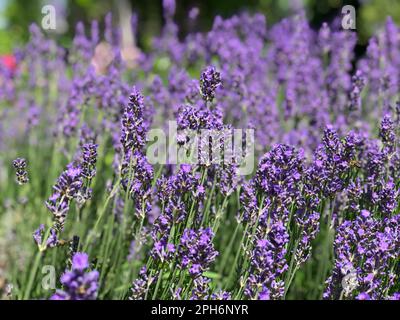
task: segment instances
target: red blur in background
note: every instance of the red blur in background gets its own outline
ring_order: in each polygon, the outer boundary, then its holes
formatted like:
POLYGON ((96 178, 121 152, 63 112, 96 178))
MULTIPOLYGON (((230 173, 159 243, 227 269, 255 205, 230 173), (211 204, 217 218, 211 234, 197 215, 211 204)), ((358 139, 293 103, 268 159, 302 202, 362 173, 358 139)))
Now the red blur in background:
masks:
POLYGON ((11 54, 7 54, 9 55, 1 55, 0 58, 1 63, 7 67, 10 71, 14 71, 15 70, 17 65, 15 56, 11 54))

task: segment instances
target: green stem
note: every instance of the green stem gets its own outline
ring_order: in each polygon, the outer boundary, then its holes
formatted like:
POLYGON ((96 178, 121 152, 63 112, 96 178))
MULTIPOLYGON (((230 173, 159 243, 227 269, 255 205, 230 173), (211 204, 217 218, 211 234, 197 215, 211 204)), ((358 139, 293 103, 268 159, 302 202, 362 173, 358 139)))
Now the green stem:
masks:
POLYGON ((28 300, 30 297, 31 292, 33 285, 37 272, 39 266, 42 253, 40 251, 36 253, 36 255, 33 266, 31 270, 29 278, 27 287, 25 293, 23 297, 24 300, 28 300))

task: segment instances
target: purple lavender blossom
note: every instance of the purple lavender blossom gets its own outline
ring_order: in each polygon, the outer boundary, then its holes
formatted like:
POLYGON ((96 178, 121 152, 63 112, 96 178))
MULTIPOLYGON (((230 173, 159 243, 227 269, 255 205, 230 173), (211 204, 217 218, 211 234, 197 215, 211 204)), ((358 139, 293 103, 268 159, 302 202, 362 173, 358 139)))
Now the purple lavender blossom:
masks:
POLYGON ((382 141, 384 145, 385 151, 385 153, 392 153, 393 151, 395 139, 394 125, 393 121, 390 116, 388 114, 384 116, 382 120, 379 134, 382 141))
POLYGON ((82 176, 90 180, 96 175, 96 170, 97 152, 98 144, 88 143, 83 145, 82 150, 83 148, 82 165, 82 176))
MULTIPOLYGON (((369 40, 365 56, 355 56, 356 34, 342 29, 339 18, 315 31, 303 9, 269 28, 263 14, 240 13, 227 18, 215 17, 211 30, 202 33, 195 24, 200 10, 194 8, 188 12, 185 31, 173 20, 178 8, 175 0, 162 0, 163 23, 160 36, 150 39, 149 51, 135 47, 139 20, 136 14, 125 21, 135 38, 126 39, 110 13, 106 15, 103 29, 96 20, 88 27, 78 22, 70 51, 60 47, 34 24, 30 25, 30 40, 24 48, 16 51, 11 61, 0 60, 0 117, 0 152, 14 154, 27 143, 38 169, 42 160, 53 166, 71 162, 58 178, 46 203, 55 223, 49 226, 42 224, 33 232, 33 239, 40 251, 69 244, 67 269, 61 278, 62 289, 55 292, 51 299, 97 299, 100 273, 91 270, 87 254, 78 252, 79 238, 67 239, 74 231, 81 235, 84 247, 91 247, 104 276, 102 297, 197 299, 288 299, 306 296, 348 300, 400 299, 399 286, 400 229, 399 198, 400 155, 398 145, 400 105, 397 101, 400 85, 400 30, 391 17, 369 40), (189 157, 195 152, 197 164, 168 165, 155 169, 146 157, 146 135, 151 127, 165 128, 163 120, 177 119, 179 152, 189 157), (222 154, 231 162, 211 163, 225 147, 225 134, 234 128, 255 129, 255 154, 260 160, 253 177, 238 177, 239 160, 232 155, 222 154), (212 131, 219 136, 201 138, 197 154, 192 148, 192 134, 212 131), (129 293, 109 286, 114 283, 121 289, 133 280, 129 293), (69 221, 64 233, 68 214, 73 214, 77 222, 69 221), (126 256, 126 261, 115 269, 112 261, 118 262, 126 256), (192 79, 192 74, 200 71, 200 79, 192 79), (52 149, 63 154, 47 154, 52 149), (103 147, 99 156, 97 142, 103 147), (95 166, 101 162, 101 173, 95 166), (217 249, 223 251, 219 260, 217 249)), ((25 158, 16 158, 13 163, 18 184, 26 184, 30 177, 34 183, 18 190, 0 187, 11 200, 0 201, 3 208, 15 214, 14 224, 23 215, 35 212, 35 197, 45 192, 46 175, 30 175, 25 158)), ((41 290, 24 286, 25 272, 12 277, 29 298, 38 296, 41 290)), ((7 170, 0 170, 0 181, 6 181, 11 176, 7 170)))
POLYGON ((176 250, 174 244, 170 243, 165 243, 164 239, 161 241, 156 241, 154 244, 153 248, 150 253, 152 257, 156 260, 158 260, 158 259, 162 262, 167 261, 171 261, 174 256, 176 250))
POLYGON ((124 111, 121 122, 122 126, 121 137, 121 141, 123 148, 124 152, 126 155, 134 151, 141 151, 145 143, 146 125, 143 118, 144 113, 143 96, 139 93, 135 87, 134 87, 131 94, 129 98, 129 102, 127 106, 124 111))
POLYGON ((348 298, 358 298, 383 299, 386 293, 394 283, 391 267, 398 254, 399 228, 399 215, 392 218, 386 218, 382 220, 372 217, 371 213, 366 210, 362 210, 355 220, 351 221, 345 220, 338 228, 337 235, 334 242, 335 256, 335 264, 331 275, 327 281, 327 287, 324 294, 324 298, 329 299, 337 299, 341 297, 348 298), (368 296, 364 295, 368 292, 368 296))
POLYGON ((361 70, 357 70, 356 74, 352 77, 352 82, 353 82, 352 86, 352 90, 350 93, 350 105, 349 107, 351 111, 355 110, 360 111, 361 109, 361 93, 365 85, 365 79, 361 70))
POLYGON ((46 206, 53 215, 54 221, 54 228, 59 232, 64 229, 65 220, 69 209, 70 201, 78 195, 83 184, 82 179, 82 169, 78 167, 74 167, 73 165, 69 165, 67 169, 61 174, 56 183, 53 187, 54 192, 46 202, 46 206))
POLYGON ((136 212, 134 213, 139 217, 145 217, 150 212, 152 207, 151 202, 151 184, 153 177, 153 167, 148 162, 146 157, 142 153, 137 151, 136 153, 126 155, 121 167, 122 181, 122 186, 131 196, 135 201, 136 212))
POLYGON ((212 66, 208 66, 201 74, 200 81, 200 85, 202 96, 205 101, 211 101, 214 99, 216 90, 221 84, 221 76, 219 72, 212 66))
POLYGON ((209 298, 210 292, 210 286, 209 288, 210 279, 207 278, 202 276, 200 276, 194 279, 194 287, 191 295, 190 300, 206 300, 209 298))
POLYGON ((55 294, 49 299, 54 300, 94 300, 97 298, 98 286, 98 281, 99 275, 98 271, 88 271, 89 263, 87 253, 74 253, 72 260, 72 270, 66 272, 62 275, 60 280, 65 289, 61 290, 57 290, 55 294))
POLYGON ((42 239, 45 227, 44 228, 44 224, 40 224, 40 226, 35 230, 33 234, 33 238, 35 242, 37 245, 41 245, 42 241, 42 239))
POLYGON ((175 13, 176 6, 175 1, 175 0, 163 0, 162 2, 164 14, 166 20, 172 19, 175 13))
POLYGON ((154 280, 154 278, 148 276, 146 267, 142 267, 139 272, 139 276, 132 284, 131 290, 131 294, 129 298, 131 300, 143 300, 145 297, 149 289, 149 287, 154 280))
POLYGON ((265 234, 261 234, 255 239, 256 243, 250 257, 250 261, 251 265, 250 270, 250 275, 246 284, 245 293, 246 296, 253 299, 265 299, 267 296, 271 299, 278 299, 283 296, 284 290, 284 282, 282 276, 288 267, 285 257, 286 253, 285 245, 288 243, 289 236, 282 222, 280 220, 275 222, 271 222, 269 229, 265 231, 265 234))
POLYGON ((178 249, 180 260, 180 267, 183 268, 188 269, 189 273, 193 278, 197 278, 205 271, 206 271, 215 259, 218 254, 214 249, 212 241, 214 235, 210 227, 205 229, 200 229, 197 231, 189 229, 184 230, 178 249))

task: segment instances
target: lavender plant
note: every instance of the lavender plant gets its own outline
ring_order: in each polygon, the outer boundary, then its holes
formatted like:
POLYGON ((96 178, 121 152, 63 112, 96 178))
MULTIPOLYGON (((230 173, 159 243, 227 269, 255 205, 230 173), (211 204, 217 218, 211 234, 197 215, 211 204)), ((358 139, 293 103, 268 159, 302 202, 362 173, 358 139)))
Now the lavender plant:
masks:
MULTIPOLYGON (((79 22, 69 55, 33 23, 29 42, 15 53, 17 65, 13 70, 0 62, 0 164, 0 248, 5 250, 0 258, 0 294, 12 285, 11 297, 17 299, 53 299, 72 300, 95 299, 400 299, 399 132, 400 114, 400 30, 390 18, 369 42, 366 55, 355 61, 356 34, 325 22, 318 31, 311 28, 304 13, 295 14, 268 28, 264 15, 243 13, 227 18, 215 17, 211 31, 190 33, 181 39, 174 18, 176 3, 163 0, 165 24, 160 35, 155 35, 150 50, 137 52, 134 63, 126 59, 119 29, 111 14, 89 26, 79 22), (240 159, 232 153, 225 137, 236 128, 254 130, 256 167, 250 175, 239 175, 240 159), (158 163, 150 160, 154 144, 152 129, 167 130, 167 121, 176 121, 177 135, 167 137, 187 159, 197 159, 194 163, 165 158, 162 148, 158 149, 158 163), (41 269, 47 265, 55 266, 58 290, 43 288, 41 269), (214 132, 192 148, 191 133, 214 132), (215 163, 221 152, 224 162, 215 163)), ((191 23, 195 23, 198 9, 188 12, 191 23)), ((137 33, 137 15, 132 18, 132 35, 137 33)))

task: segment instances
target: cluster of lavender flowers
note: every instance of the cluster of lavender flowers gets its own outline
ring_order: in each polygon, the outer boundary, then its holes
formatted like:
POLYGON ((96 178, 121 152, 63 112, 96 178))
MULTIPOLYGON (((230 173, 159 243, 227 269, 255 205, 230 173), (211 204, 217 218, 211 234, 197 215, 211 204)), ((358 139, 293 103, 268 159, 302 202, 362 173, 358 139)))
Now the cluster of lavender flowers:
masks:
POLYGON ((57 290, 55 294, 51 296, 50 300, 96 300, 98 289, 98 281, 99 275, 98 271, 88 271, 89 267, 88 254, 77 252, 72 258, 72 269, 67 271, 61 276, 60 281, 63 286, 64 290, 57 290))
POLYGON ((62 231, 64 228, 66 217, 70 207, 71 200, 75 198, 78 194, 83 185, 82 176, 82 172, 81 168, 69 165, 67 169, 58 178, 56 183, 53 187, 54 192, 49 198, 46 203, 47 208, 52 214, 54 218, 54 228, 59 231, 62 231))
MULTIPOLYGON (((51 261, 67 271, 60 278, 62 286, 50 299, 284 299, 288 298, 361 299, 399 299, 400 217, 399 212, 400 140, 400 28, 388 17, 383 29, 370 39, 365 55, 355 61, 356 33, 340 28, 340 22, 325 23, 318 29, 311 28, 303 11, 268 28, 264 15, 243 13, 224 19, 217 15, 209 32, 190 32, 182 38, 174 19, 176 5, 174 0, 163 1, 165 24, 160 35, 154 38, 150 50, 143 52, 136 46, 137 16, 132 14, 130 48, 110 13, 104 19, 104 29, 100 21, 93 21, 89 28, 79 23, 68 55, 55 41, 49 40, 34 23, 30 29, 31 37, 26 46, 15 53, 16 68, 12 70, 0 64, 0 151, 9 150, 13 160, 19 154, 29 154, 29 185, 7 194, 0 183, 0 193, 18 197, 3 204, 20 219, 22 212, 38 249, 29 260, 33 265, 9 259, 18 272, 11 272, 23 298, 50 296, 40 289, 37 267, 51 261), (235 128, 254 129, 256 168, 249 176, 238 176, 239 160, 232 156, 230 163, 216 164, 199 148, 196 163, 168 163, 152 165, 147 158, 149 132, 152 128, 165 129, 167 120, 175 120, 178 131, 175 139, 179 149, 190 159, 193 153, 190 132, 218 131, 216 152, 224 150, 224 137, 235 128), (66 257, 65 243, 75 248, 66 257), (91 256, 96 270, 92 270, 87 253, 91 256)), ((26 159, 16 158, 8 174, 22 184, 28 183, 26 159)), ((200 11, 194 7, 187 15, 193 24, 200 11)), ((26 239, 26 230, 16 225, 17 238, 26 239)), ((199 146, 210 146, 208 136, 199 146)))
POLYGON ((185 229, 180 240, 179 252, 179 256, 181 260, 180 265, 181 268, 188 268, 189 274, 193 277, 197 277, 203 273, 215 259, 218 254, 214 249, 212 243, 213 233, 210 227, 206 229, 201 229, 197 232, 193 230, 185 229))
POLYGON ((399 215, 381 220, 373 217, 368 210, 362 210, 360 214, 355 220, 349 221, 345 221, 338 227, 337 234, 334 244, 336 256, 334 268, 331 275, 327 281, 327 287, 323 297, 336 299, 340 298, 373 299, 382 299, 396 297, 399 293, 392 293, 392 296, 388 296, 389 288, 395 285, 397 277, 395 273, 399 247, 399 215))
POLYGON ((133 91, 129 98, 129 102, 122 115, 121 126, 121 136, 120 140, 123 151, 121 169, 121 173, 122 185, 124 189, 135 201, 136 211, 136 215, 143 218, 148 215, 151 209, 150 192, 151 186, 151 182, 153 178, 153 169, 148 162, 143 150, 146 140, 146 133, 150 124, 145 119, 145 112, 143 102, 143 96, 133 87, 133 91))

